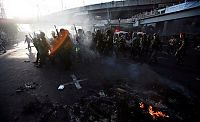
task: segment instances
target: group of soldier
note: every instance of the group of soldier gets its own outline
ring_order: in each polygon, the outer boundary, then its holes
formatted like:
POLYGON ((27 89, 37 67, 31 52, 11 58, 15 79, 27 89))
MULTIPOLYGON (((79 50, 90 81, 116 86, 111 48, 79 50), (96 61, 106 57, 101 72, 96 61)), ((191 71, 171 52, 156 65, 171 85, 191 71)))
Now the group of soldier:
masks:
POLYGON ((55 32, 52 32, 52 37, 50 40, 46 38, 44 31, 37 34, 35 32, 33 37, 30 35, 31 38, 28 37, 28 35, 26 35, 25 42, 27 42, 28 46, 28 49, 31 50, 31 48, 30 43, 32 42, 34 46, 37 51, 36 60, 34 63, 35 63, 36 67, 41 68, 46 62, 48 59, 51 63, 55 63, 55 60, 60 59, 60 61, 64 62, 65 68, 70 68, 70 64, 71 64, 70 58, 71 42, 70 38, 68 36, 68 31, 64 29, 60 29, 60 32, 56 33, 58 34, 56 37, 55 32))
MULTIPOLYGON (((163 51, 163 40, 162 42, 160 38, 158 33, 151 34, 147 34, 142 32, 136 32, 125 34, 121 34, 115 35, 112 31, 108 30, 104 33, 102 33, 99 29, 94 37, 94 42, 96 42, 96 48, 100 54, 114 54, 117 56, 122 55, 126 56, 130 54, 130 57, 134 59, 139 59, 144 58, 148 59, 147 61, 151 63, 156 63, 158 62, 158 58, 159 52, 163 51)), ((169 41, 168 52, 169 52, 176 57, 177 63, 178 64, 183 64, 184 60, 185 53, 187 48, 188 42, 186 38, 186 34, 184 33, 180 33, 179 37, 176 38, 176 42, 175 43, 175 38, 170 39, 169 41)))
MULTIPOLYGON (((120 56, 122 55, 125 56, 129 55, 131 58, 136 59, 147 57, 148 61, 156 63, 158 60, 157 58, 159 53, 162 49, 162 42, 159 37, 159 35, 155 33, 156 34, 151 35, 141 32, 136 32, 131 34, 129 33, 126 35, 122 34, 116 35, 113 31, 109 30, 105 31, 98 30, 94 33, 88 31, 84 33, 83 29, 78 29, 77 33, 73 36, 69 32, 69 31, 64 29, 60 29, 60 32, 56 31, 56 33, 52 32, 52 39, 47 39, 44 32, 40 32, 39 34, 35 34, 30 39, 27 34, 25 40, 28 44, 28 49, 31 50, 30 42, 32 42, 36 49, 37 53, 35 64, 38 68, 42 67, 46 62, 47 59, 51 61, 51 63, 55 64, 55 61, 59 60, 65 64, 65 68, 68 69, 70 68, 72 63, 71 58, 71 54, 72 56, 74 51, 76 55, 80 59, 82 53, 85 53, 84 50, 86 48, 95 52, 101 55, 120 56)), ((186 41, 185 34, 181 33, 179 38, 176 41, 176 48, 174 47, 175 43, 175 38, 170 39, 168 47, 168 53, 175 55, 177 59, 177 63, 182 64, 184 57, 186 48, 186 41)))

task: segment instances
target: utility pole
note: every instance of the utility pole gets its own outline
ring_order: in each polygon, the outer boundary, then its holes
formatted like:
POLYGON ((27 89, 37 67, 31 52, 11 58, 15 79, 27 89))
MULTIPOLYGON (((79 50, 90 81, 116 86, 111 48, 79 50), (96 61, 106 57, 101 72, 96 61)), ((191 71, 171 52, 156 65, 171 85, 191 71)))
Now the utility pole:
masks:
POLYGON ((37 21, 39 22, 40 10, 39 3, 36 4, 37 10, 37 21))
POLYGON ((63 10, 63 0, 61 0, 61 7, 62 9, 60 10, 63 10))
POLYGON ((0 18, 6 18, 6 15, 3 3, 3 0, 0 0, 0 18))
POLYGON ((85 0, 82 0, 83 6, 85 6, 85 0))

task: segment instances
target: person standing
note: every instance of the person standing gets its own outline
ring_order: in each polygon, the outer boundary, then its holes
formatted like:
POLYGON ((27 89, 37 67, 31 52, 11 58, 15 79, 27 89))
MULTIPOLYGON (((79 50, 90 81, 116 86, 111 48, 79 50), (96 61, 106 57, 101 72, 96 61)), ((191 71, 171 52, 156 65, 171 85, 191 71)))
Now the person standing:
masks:
POLYGON ((31 45, 30 47, 31 39, 27 36, 29 35, 25 35, 25 43, 29 44, 28 45, 27 49, 30 50, 31 50, 31 45))
POLYGON ((180 35, 180 38, 177 45, 177 49, 175 54, 177 62, 177 64, 183 64, 185 54, 186 48, 186 40, 185 33, 180 33, 179 37, 180 35))
POLYGON ((46 39, 45 34, 44 32, 40 32, 40 39, 38 40, 39 42, 38 43, 39 57, 40 62, 38 66, 37 67, 39 68, 43 66, 43 64, 45 64, 46 59, 48 55, 50 49, 50 45, 48 43, 46 39))
POLYGON ((71 56, 72 47, 72 43, 71 39, 69 35, 70 35, 69 31, 64 29, 60 29, 60 35, 64 37, 65 37, 63 42, 61 46, 59 48, 59 55, 61 56, 59 56, 61 60, 64 64, 65 70, 69 70, 70 69, 72 65, 71 56))
POLYGON ((0 40, 0 47, 3 51, 3 53, 6 53, 5 43, 5 39, 4 41, 1 37, 0 40))
POLYGON ((160 50, 161 42, 158 35, 155 33, 153 36, 153 40, 151 42, 151 47, 152 51, 150 61, 151 62, 157 63, 157 59, 158 51, 160 50))
POLYGON ((34 32, 33 44, 37 52, 36 59, 36 61, 32 63, 38 64, 39 62, 39 54, 40 56, 39 51, 39 43, 40 35, 39 34, 35 34, 34 32))

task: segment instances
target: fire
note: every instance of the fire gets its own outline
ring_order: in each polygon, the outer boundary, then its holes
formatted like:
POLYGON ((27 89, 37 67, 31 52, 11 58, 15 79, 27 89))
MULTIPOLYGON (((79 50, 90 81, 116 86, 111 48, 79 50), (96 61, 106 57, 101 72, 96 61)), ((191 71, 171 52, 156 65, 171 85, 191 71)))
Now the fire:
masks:
POLYGON ((163 118, 166 117, 168 118, 170 116, 163 114, 165 113, 163 113, 159 111, 155 112, 155 110, 154 112, 152 106, 149 106, 148 110, 150 115, 154 118, 152 119, 155 119, 161 117, 163 118))
POLYGON ((142 102, 139 103, 141 109, 144 109, 144 103, 142 102))

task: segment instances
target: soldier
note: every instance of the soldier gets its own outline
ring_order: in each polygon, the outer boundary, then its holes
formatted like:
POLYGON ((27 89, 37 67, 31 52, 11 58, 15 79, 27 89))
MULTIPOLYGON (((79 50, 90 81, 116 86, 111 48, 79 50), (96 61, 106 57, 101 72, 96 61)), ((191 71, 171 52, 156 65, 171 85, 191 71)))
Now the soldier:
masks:
POLYGON ((0 37, 0 45, 1 49, 5 52, 2 53, 6 53, 5 42, 5 40, 0 37))
POLYGON ((25 43, 29 44, 28 45, 27 49, 30 50, 31 50, 31 45, 30 47, 31 39, 27 36, 29 35, 25 35, 25 43))
POLYGON ((80 45, 83 45, 85 40, 85 35, 83 29, 78 29, 78 31, 77 40, 80 45))
POLYGON ((177 64, 183 64, 185 53, 186 49, 186 45, 187 39, 186 41, 185 33, 180 33, 180 35, 178 36, 180 36, 179 40, 177 44, 177 49, 175 54, 177 62, 177 64))
POLYGON ((97 43, 95 39, 95 33, 92 33, 92 38, 91 49, 94 51, 96 51, 96 45, 97 43))
POLYGON ((131 50, 131 57, 134 58, 139 55, 140 49, 140 39, 138 34, 137 33, 133 33, 132 36, 131 50))
POLYGON ((36 49, 37 53, 36 57, 36 61, 32 63, 34 63, 38 65, 39 61, 39 47, 38 49, 40 36, 38 33, 37 36, 34 32, 33 44, 36 49))
POLYGON ((109 54, 109 50, 110 52, 112 50, 113 42, 113 35, 111 31, 112 30, 107 30, 106 33, 104 41, 103 53, 105 54, 109 54))
POLYGON ((40 32, 40 38, 38 44, 39 56, 40 62, 38 66, 37 67, 39 68, 43 66, 43 64, 45 64, 46 59, 48 55, 50 48, 50 46, 47 41, 45 37, 45 33, 44 32, 40 32))
POLYGON ((160 49, 161 41, 160 43, 159 35, 157 35, 156 32, 153 36, 153 40, 151 42, 151 50, 152 48, 151 52, 152 50, 151 55, 150 62, 158 63, 157 62, 157 56, 158 52, 160 49))
POLYGON ((148 38, 147 34, 144 34, 143 37, 143 44, 142 55, 143 53, 146 57, 147 56, 149 51, 150 41, 148 38))
POLYGON ((139 43, 138 50, 138 56, 142 56, 143 51, 144 41, 143 35, 144 33, 138 35, 139 37, 139 38, 138 42, 139 40, 138 45, 139 43))
POLYGON ((168 50, 167 51, 169 55, 174 55, 175 46, 176 40, 175 36, 172 36, 170 40, 169 38, 168 45, 168 50))
POLYGON ((131 55, 131 58, 134 58, 135 56, 135 49, 134 44, 136 41, 137 37, 137 33, 132 33, 131 47, 131 53, 130 51, 131 55))
POLYGON ((93 40, 91 31, 87 31, 86 34, 86 38, 84 42, 84 45, 90 49, 92 49, 92 47, 93 43, 92 45, 93 41, 92 43, 93 40))
POLYGON ((96 44, 96 48, 99 53, 102 53, 103 43, 103 35, 100 30, 97 30, 95 37, 96 44))
MULTIPOLYGON (((59 37, 55 35, 57 34, 53 31, 51 33, 52 36, 50 40, 51 51, 53 47, 54 49, 53 45, 54 46, 56 42, 56 39, 59 37)), ((55 62, 56 57, 57 57, 56 53, 52 54, 49 56, 49 58, 52 64, 56 63, 55 62)))
POLYGON ((55 40, 57 37, 54 31, 52 31, 51 34, 52 37, 50 39, 50 45, 54 45, 55 40))
POLYGON ((117 40, 117 54, 119 57, 119 54, 123 54, 125 50, 125 43, 126 43, 125 39, 125 35, 121 34, 119 34, 119 38, 117 40))
POLYGON ((58 34, 62 36, 66 35, 66 37, 59 50, 60 59, 62 60, 65 66, 65 69, 69 69, 71 68, 71 64, 72 64, 70 56, 71 56, 72 44, 72 42, 69 35, 70 35, 69 31, 64 29, 60 29, 60 34, 58 34))

